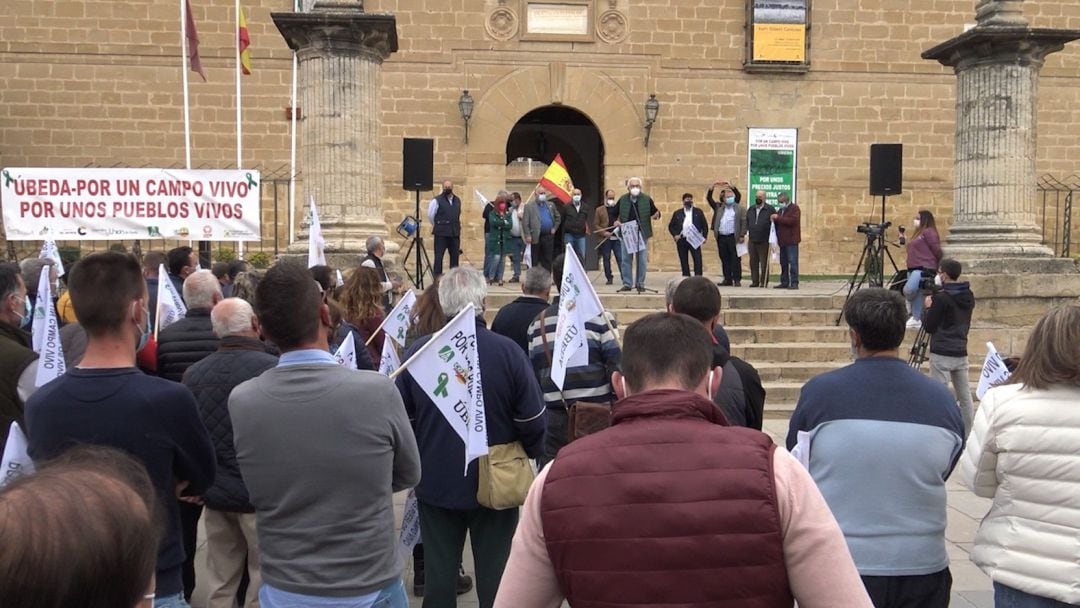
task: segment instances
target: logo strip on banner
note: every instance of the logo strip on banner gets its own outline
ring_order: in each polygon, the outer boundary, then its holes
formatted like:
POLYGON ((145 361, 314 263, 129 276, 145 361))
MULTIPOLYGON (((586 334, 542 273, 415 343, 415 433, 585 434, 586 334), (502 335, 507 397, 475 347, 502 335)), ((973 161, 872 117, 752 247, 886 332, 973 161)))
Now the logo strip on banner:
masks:
POLYGON ((253 170, 116 169, 4 168, 0 181, 0 200, 7 237, 11 240, 100 240, 169 238, 244 241, 260 241, 260 172, 253 170))

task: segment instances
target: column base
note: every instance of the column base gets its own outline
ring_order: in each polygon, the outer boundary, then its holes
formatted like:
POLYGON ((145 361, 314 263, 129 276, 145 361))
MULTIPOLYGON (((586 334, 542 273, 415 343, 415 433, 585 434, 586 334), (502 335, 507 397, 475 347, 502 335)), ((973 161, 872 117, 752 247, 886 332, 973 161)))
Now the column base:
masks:
POLYGON ((946 256, 955 257, 961 260, 1012 258, 1049 258, 1054 256, 1053 250, 1042 243, 1042 237, 1036 228, 1019 226, 1012 224, 985 224, 976 226, 966 225, 954 225, 951 229, 944 248, 946 256))

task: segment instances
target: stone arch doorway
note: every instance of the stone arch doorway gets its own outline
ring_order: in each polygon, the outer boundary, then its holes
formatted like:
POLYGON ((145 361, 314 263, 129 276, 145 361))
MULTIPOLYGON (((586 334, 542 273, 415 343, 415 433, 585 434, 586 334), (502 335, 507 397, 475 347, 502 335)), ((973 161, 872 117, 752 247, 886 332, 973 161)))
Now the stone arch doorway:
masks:
MULTIPOLYGON (((547 105, 530 111, 520 118, 511 130, 507 139, 505 161, 508 166, 508 186, 514 189, 531 188, 535 181, 518 184, 512 181, 515 172, 509 169, 512 164, 520 166, 522 159, 531 159, 544 168, 555 158, 556 154, 561 154, 575 187, 582 189, 584 203, 592 208, 602 203, 604 190, 604 143, 600 130, 588 116, 574 108, 562 105, 547 105)), ((595 243, 587 247, 586 268, 591 270, 597 267, 595 243)), ((528 191, 522 191, 522 196, 528 196, 528 191)))

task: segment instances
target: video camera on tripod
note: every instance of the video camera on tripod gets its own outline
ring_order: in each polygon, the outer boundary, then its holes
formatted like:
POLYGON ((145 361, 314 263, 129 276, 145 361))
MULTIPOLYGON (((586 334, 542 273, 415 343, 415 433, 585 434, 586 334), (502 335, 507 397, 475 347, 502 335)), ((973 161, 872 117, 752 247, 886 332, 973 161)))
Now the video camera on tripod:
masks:
MULTIPOLYGON (((883 223, 878 223, 864 222, 860 225, 856 227, 858 233, 866 235, 869 240, 883 235, 888 228, 892 226, 891 222, 887 221, 883 223)), ((900 229, 901 233, 905 232, 902 226, 900 229)))

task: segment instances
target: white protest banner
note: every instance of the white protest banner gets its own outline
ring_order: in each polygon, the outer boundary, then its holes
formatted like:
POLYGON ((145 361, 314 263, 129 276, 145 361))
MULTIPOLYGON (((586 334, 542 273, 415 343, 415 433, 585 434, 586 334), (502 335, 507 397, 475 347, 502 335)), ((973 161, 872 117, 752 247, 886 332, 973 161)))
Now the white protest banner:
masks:
POLYGON ((647 242, 642 235, 637 220, 633 220, 621 224, 620 229, 620 237, 622 241, 623 253, 625 254, 629 253, 631 254, 639 252, 647 248, 647 242))
POLYGON ((7 440, 0 463, 0 488, 20 477, 34 473, 35 467, 27 452, 28 448, 28 442, 26 437, 18 423, 13 421, 10 427, 7 440))
POLYGON ((170 238, 245 241, 260 241, 260 173, 254 170, 188 170, 142 168, 138 169, 6 168, 0 172, 0 197, 7 236, 10 240, 94 240, 170 238))
POLYGON ((481 373, 476 342, 476 309, 470 304, 398 369, 407 370, 420 388, 425 392, 465 444, 465 475, 470 462, 488 453, 487 436, 481 373))
POLYGON ((379 367, 379 373, 389 376, 395 372, 401 365, 399 356, 392 340, 384 340, 379 367))
POLYGON ((49 267, 44 267, 40 276, 36 309, 41 308, 44 313, 43 318, 35 323, 33 336, 37 337, 40 329, 41 340, 39 344, 35 386, 40 387, 65 373, 66 368, 59 331, 59 325, 55 310, 51 300, 51 285, 49 267))
POLYGON ((390 338, 397 343, 400 347, 404 348, 405 344, 405 339, 412 320, 412 310, 416 303, 416 296, 414 291, 410 290, 405 295, 390 312, 383 325, 383 330, 386 336, 390 338))
POLYGON ((797 175, 798 129, 786 128, 748 128, 748 136, 748 174, 748 186, 746 192, 764 191, 767 203, 775 208, 779 193, 787 192, 793 204, 797 199, 797 175))
POLYGON ((748 254, 749 250, 748 244, 744 241, 745 242, 738 242, 736 245, 736 252, 738 257, 740 258, 744 257, 748 254))
POLYGON ((686 240, 688 245, 694 249, 699 249, 706 241, 705 237, 698 231, 696 227, 692 225, 689 225, 684 228, 682 235, 686 240))
POLYGON ((313 196, 310 199, 309 249, 308 256, 308 264, 309 268, 320 265, 326 265, 325 252, 324 254, 325 242, 321 229, 321 225, 313 196))
POLYGON ((176 290, 169 276, 163 263, 159 267, 156 324, 154 330, 155 340, 158 331, 186 316, 187 309, 182 297, 176 290))
POLYGON ((55 241, 51 240, 46 240, 43 244, 42 248, 39 254, 39 258, 44 259, 49 259, 53 260, 56 267, 58 277, 63 277, 65 274, 64 266, 55 241))
POLYGON ((603 314, 603 307, 577 256, 573 252, 572 245, 566 244, 564 269, 560 291, 560 297, 556 336, 554 343, 550 376, 556 387, 563 388, 567 368, 588 365, 588 352, 585 323, 589 320, 603 314))
POLYGON ((533 264, 532 257, 532 246, 529 244, 524 244, 524 251, 522 261, 522 263, 526 269, 532 268, 533 264))
POLYGON ((407 560, 410 556, 413 549, 421 540, 420 517, 419 519, 418 503, 414 490, 410 490, 405 501, 402 524, 399 539, 399 552, 403 560, 407 560))
POLYGON ((354 334, 351 330, 345 339, 334 354, 339 365, 352 369, 356 369, 356 362, 357 358, 354 334))
MULTIPOLYGON (((51 300, 51 293, 50 268, 46 266, 41 268, 36 293, 35 303, 32 313, 32 349, 40 354, 46 331, 46 323, 47 311, 53 307, 51 300)), ((29 284, 26 289, 29 293, 29 284)))
POLYGON ((976 393, 977 398, 981 400, 989 389, 1008 380, 1011 375, 1007 368, 1003 359, 991 342, 987 342, 987 347, 988 351, 981 371, 976 393))
POLYGON ((779 262, 779 251, 778 238, 775 223, 770 225, 770 234, 768 242, 772 261, 779 262))

